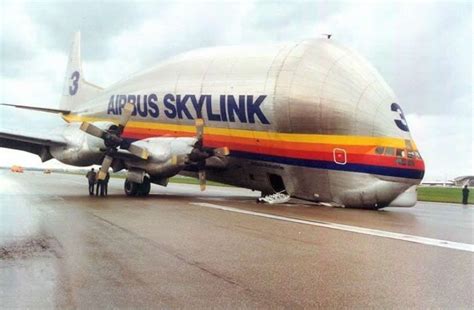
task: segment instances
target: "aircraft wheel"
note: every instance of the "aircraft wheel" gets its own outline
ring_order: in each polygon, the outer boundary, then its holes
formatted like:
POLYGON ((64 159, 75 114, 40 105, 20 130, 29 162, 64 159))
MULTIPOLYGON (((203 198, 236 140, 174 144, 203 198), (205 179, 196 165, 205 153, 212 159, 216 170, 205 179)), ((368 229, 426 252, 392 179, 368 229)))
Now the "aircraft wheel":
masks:
POLYGON ((145 196, 149 195, 151 187, 150 179, 147 177, 145 177, 143 183, 138 185, 138 196, 145 196))
POLYGON ((126 180, 125 179, 124 190, 126 195, 129 196, 136 196, 138 192, 139 186, 140 184, 126 180))

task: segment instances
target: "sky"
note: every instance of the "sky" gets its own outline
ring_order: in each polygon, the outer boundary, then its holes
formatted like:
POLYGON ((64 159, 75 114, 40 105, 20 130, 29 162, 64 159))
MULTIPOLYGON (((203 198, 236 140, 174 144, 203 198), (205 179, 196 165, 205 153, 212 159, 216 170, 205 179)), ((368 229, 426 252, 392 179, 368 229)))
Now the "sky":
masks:
MULTIPOLYGON (((1 59, 0 82, 0 102, 6 103, 58 108, 69 48, 74 32, 80 30, 82 35, 82 53, 84 74, 89 82, 105 87, 176 54, 197 48, 226 45, 282 42, 321 37, 321 33, 331 33, 338 43, 356 50, 374 65, 394 91, 405 113, 412 134, 425 161, 426 167, 425 180, 443 180, 474 173, 473 146, 474 135, 473 112, 472 5, 470 1, 220 1, 55 1, 20 1, 0 0, 1 27, 0 32, 1 59)), ((0 161, 2 165, 40 166, 41 162, 35 155, 0 148, 0 161)), ((0 112, 0 122, 12 121, 3 108, 0 112)), ((42 165, 50 167, 59 165, 54 160, 42 165)), ((35 119, 21 120, 27 124, 35 119)))

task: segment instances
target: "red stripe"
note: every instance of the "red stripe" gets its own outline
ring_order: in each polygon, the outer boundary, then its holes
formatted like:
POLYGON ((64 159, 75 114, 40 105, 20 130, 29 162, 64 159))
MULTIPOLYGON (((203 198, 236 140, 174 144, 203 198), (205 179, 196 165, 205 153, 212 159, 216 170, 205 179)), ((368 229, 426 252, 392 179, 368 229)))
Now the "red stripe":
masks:
MULTIPOLYGON (((342 148, 346 151, 348 163, 364 164, 368 165, 399 168, 402 169, 415 169, 424 170, 424 164, 422 160, 414 160, 415 165, 411 166, 401 165, 396 162, 396 157, 371 154, 367 153, 373 151, 374 146, 350 146, 346 145, 342 146, 326 144, 291 142, 278 142, 228 136, 210 135, 206 135, 204 139, 205 146, 210 147, 220 147, 227 146, 230 150, 285 157, 299 159, 319 160, 332 162, 334 159, 333 149, 338 147, 342 148)), ((135 139, 142 139, 161 136, 182 137, 194 137, 193 133, 174 131, 127 128, 123 137, 135 139)))

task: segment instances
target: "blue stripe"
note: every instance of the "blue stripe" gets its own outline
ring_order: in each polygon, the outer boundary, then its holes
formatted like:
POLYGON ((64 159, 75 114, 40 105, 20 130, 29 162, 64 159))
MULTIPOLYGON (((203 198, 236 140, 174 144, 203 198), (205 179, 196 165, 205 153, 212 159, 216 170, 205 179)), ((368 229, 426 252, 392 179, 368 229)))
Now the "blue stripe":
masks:
MULTIPOLYGON (((231 150, 230 155, 237 158, 242 158, 250 160, 256 160, 289 165, 295 166, 315 168, 332 170, 364 173, 403 178, 416 179, 421 180, 424 175, 424 171, 422 170, 402 168, 378 166, 372 165, 349 163, 342 165, 327 161, 316 160, 300 159, 285 157, 261 154, 231 150)), ((125 138, 126 141, 132 142, 137 141, 137 139, 125 138)))
POLYGON ((315 168, 332 170, 356 172, 380 175, 404 178, 417 179, 422 179, 424 174, 423 170, 389 167, 371 165, 350 163, 343 165, 337 164, 333 162, 317 160, 300 159, 277 156, 268 155, 236 151, 231 151, 231 156, 253 160, 265 161, 270 162, 296 166, 315 168))

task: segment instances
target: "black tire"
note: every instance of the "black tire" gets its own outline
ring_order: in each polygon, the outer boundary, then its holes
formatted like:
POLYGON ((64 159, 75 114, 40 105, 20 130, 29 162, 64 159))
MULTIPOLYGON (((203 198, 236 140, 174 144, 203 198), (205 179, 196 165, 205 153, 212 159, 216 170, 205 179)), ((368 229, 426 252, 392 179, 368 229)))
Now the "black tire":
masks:
POLYGON ((126 195, 129 196, 136 196, 138 192, 138 189, 140 184, 126 180, 125 179, 124 190, 126 195))
POLYGON ((150 192, 151 188, 151 186, 150 179, 147 177, 145 177, 142 184, 138 184, 138 196, 148 196, 150 192))

